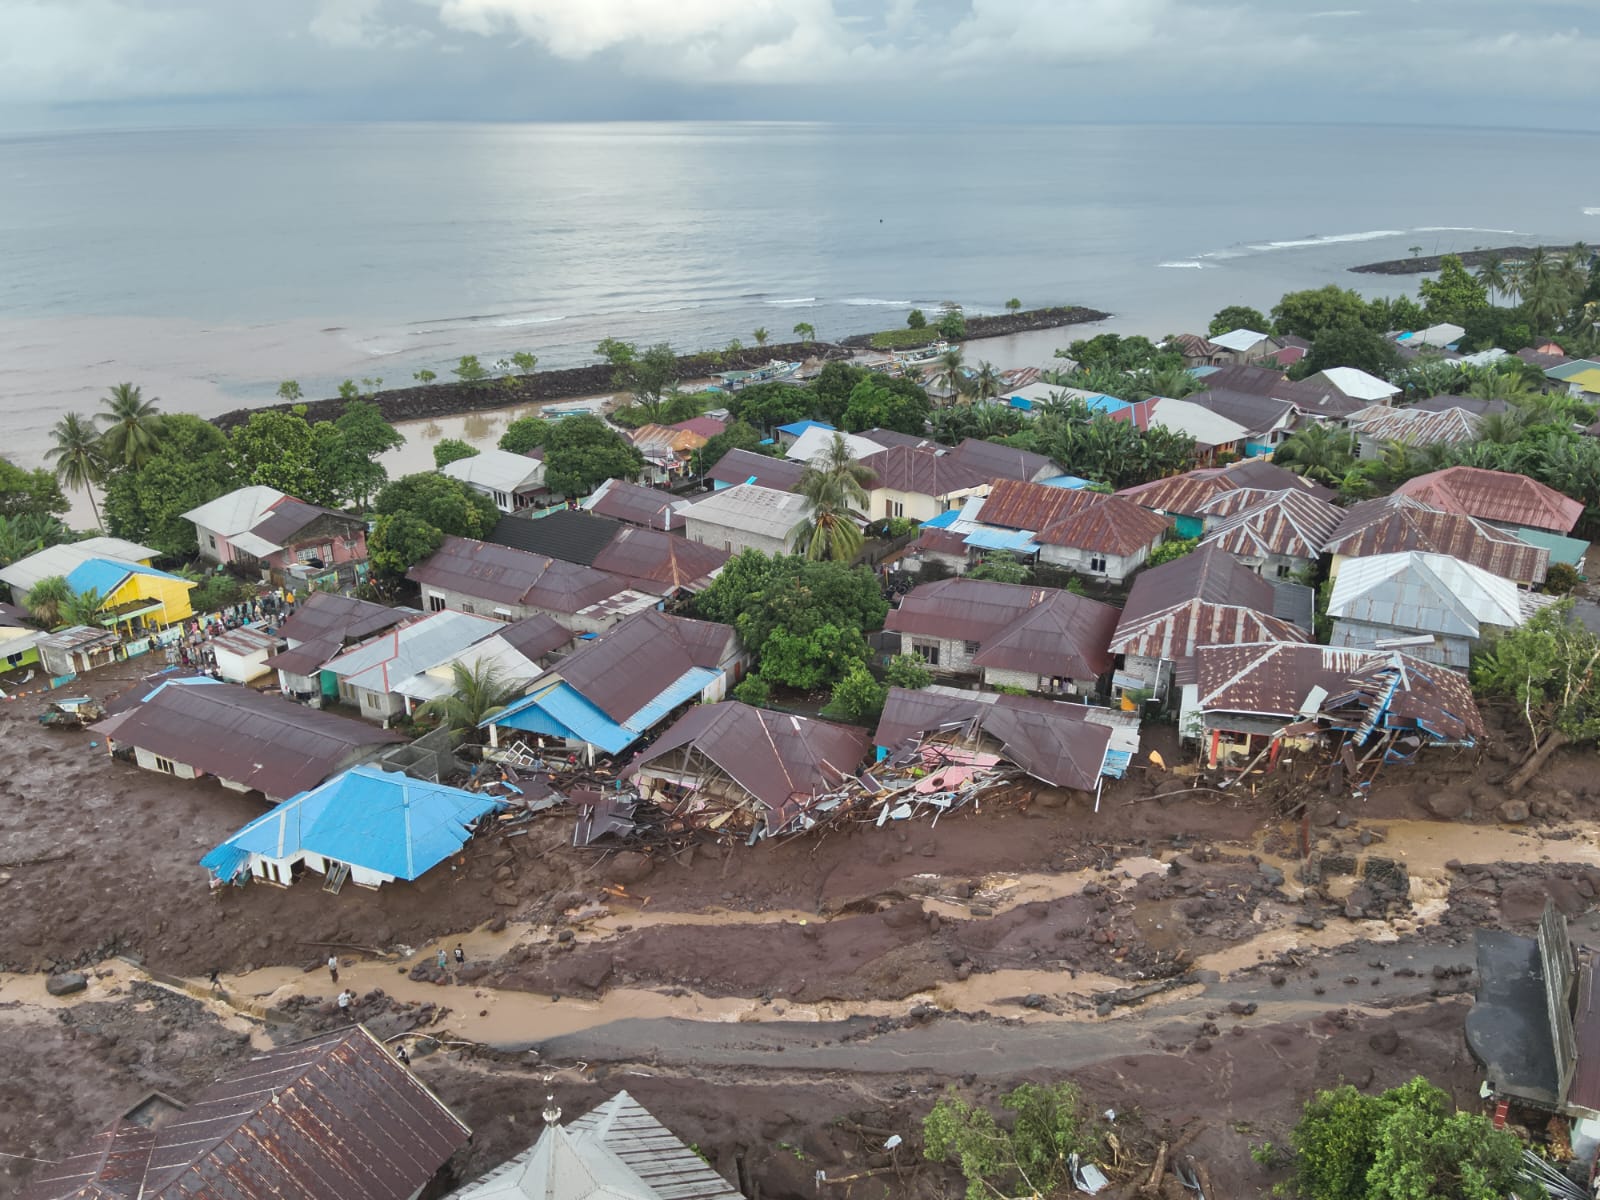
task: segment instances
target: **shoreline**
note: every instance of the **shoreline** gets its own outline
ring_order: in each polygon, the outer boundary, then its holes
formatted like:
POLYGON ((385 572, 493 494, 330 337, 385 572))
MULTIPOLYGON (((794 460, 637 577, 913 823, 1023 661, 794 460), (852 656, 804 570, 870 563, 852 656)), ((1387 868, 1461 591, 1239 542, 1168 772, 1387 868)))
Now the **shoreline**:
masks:
POLYGON ((1541 248, 1552 254, 1564 254, 1570 246, 1542 246, 1520 244, 1382 261, 1350 267, 1348 271, 1353 273, 1395 276, 1422 274, 1439 271, 1444 257, 1453 256, 1459 258, 1466 267, 1475 267, 1493 258, 1510 261, 1541 248))

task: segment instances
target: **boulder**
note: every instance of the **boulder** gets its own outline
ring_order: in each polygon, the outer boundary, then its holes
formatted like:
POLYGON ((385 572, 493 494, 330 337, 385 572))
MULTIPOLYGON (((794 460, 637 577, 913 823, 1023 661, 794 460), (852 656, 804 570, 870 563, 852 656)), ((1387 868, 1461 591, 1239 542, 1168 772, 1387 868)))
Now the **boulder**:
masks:
POLYGON ((81 972, 72 971, 53 974, 46 980, 46 991, 53 996, 64 996, 83 991, 87 988, 87 977, 81 972))
POLYGON ((1268 886, 1276 888, 1282 886, 1285 881, 1285 873, 1275 865, 1263 862, 1259 865, 1258 870, 1268 886))
POLYGON ((1431 794, 1425 802, 1425 807, 1433 816, 1443 819, 1457 819, 1465 815, 1470 807, 1470 798, 1457 792, 1444 791, 1431 794))
POLYGON ((1519 799, 1508 799, 1499 806, 1498 815, 1503 822, 1518 823, 1528 820, 1530 813, 1530 807, 1528 803, 1519 799))
POLYGON ((1386 1056, 1394 1054, 1398 1048, 1400 1039, 1397 1033, 1391 1028, 1385 1028, 1379 1030, 1371 1035, 1368 1040, 1369 1046, 1378 1053, 1386 1056))
POLYGON ((654 864, 649 856, 638 852, 626 851, 617 854, 611 861, 607 873, 609 879, 612 883, 624 886, 641 882, 651 874, 654 864))

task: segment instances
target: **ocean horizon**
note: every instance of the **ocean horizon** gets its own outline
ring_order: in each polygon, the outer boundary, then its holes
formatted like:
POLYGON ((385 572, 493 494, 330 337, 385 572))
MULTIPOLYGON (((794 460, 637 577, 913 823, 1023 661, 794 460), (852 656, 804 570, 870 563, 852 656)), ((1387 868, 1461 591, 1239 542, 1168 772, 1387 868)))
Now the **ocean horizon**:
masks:
MULTIPOLYGON (((1504 244, 1600 239, 1600 135, 1546 131, 1358 125, 845 125, 802 122, 638 122, 565 124, 401 124, 81 131, 0 136, 0 403, 11 457, 36 464, 60 412, 94 410, 109 385, 132 380, 170 409, 207 415, 271 400, 280 380, 296 378, 307 396, 331 395, 345 377, 405 387, 422 368, 444 377, 463 353, 491 360, 529 350, 548 368, 590 361, 602 337, 711 349, 765 327, 778 343, 802 320, 827 339, 903 324, 907 310, 954 300, 972 314, 1076 302, 1114 314, 1101 328, 1155 335, 1200 328, 1225 303, 1269 308, 1283 291, 1333 282, 1373 296, 1414 290, 1416 279, 1350 274, 1360 262, 1504 244)), ((1011 346, 1038 359, 1091 330, 1076 326, 1011 346)))

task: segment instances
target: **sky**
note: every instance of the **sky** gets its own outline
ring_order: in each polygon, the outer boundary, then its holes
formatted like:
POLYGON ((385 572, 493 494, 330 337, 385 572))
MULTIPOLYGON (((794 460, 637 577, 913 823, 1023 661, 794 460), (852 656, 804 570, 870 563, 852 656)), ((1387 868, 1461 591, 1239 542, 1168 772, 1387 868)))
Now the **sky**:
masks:
MULTIPOLYGON (((0 0, 0 122, 12 129, 320 121, 737 119, 854 121, 1343 122, 1593 129, 1600 123, 1600 0, 0 0)), ((1270 147, 1218 146, 1225 155, 1270 147)))

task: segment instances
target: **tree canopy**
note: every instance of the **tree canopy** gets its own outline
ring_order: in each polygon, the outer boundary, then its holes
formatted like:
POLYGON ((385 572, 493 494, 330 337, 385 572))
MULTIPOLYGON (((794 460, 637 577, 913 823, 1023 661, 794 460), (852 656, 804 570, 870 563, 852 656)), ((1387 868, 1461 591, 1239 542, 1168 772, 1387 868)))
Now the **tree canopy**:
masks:
POLYGON ((773 446, 763 445, 761 433, 743 420, 733 420, 719 433, 714 435, 692 453, 690 466, 694 474, 702 475, 709 471, 732 449, 742 449, 757 453, 767 454, 772 452, 773 446))
POLYGON ((1272 318, 1275 329, 1281 334, 1292 334, 1314 340, 1322 331, 1336 327, 1365 324, 1369 316, 1368 302, 1355 291, 1329 284, 1321 288, 1286 293, 1272 309, 1272 318))
POLYGON ((1572 742, 1600 741, 1600 638, 1572 618, 1570 600, 1547 606, 1518 628, 1498 635, 1475 659, 1472 669, 1473 684, 1483 691, 1510 699, 1527 724, 1535 746, 1544 741, 1548 734, 1556 731, 1572 742))
POLYGON ((476 456, 481 452, 464 440, 452 438, 444 438, 434 445, 432 453, 436 468, 441 470, 452 462, 476 456))
POLYGON ((652 420, 658 420, 664 392, 669 392, 678 380, 678 363, 676 355, 668 343, 658 343, 641 352, 633 344, 607 338, 595 350, 613 366, 613 386, 634 395, 635 405, 651 415, 652 420))
POLYGON ((841 419, 844 428, 851 432, 882 428, 917 436, 923 435, 932 409, 926 391, 912 380, 874 376, 858 382, 851 392, 841 419))
POLYGON ((497 444, 499 449, 513 453, 524 454, 543 445, 554 423, 535 413, 510 421, 497 444))
POLYGON ((436 550, 447 535, 481 539, 493 529, 501 514, 490 499, 459 481, 435 472, 422 472, 401 477, 385 485, 373 502, 377 517, 368 545, 373 566, 392 575, 400 575, 436 550))
POLYGON ((819 396, 811 389, 784 382, 769 382, 744 387, 728 396, 726 402, 730 417, 769 433, 778 426, 806 419, 812 416, 819 396))
POLYGON ((6 458, 0 456, 0 517, 11 518, 22 516, 59 516, 67 513, 70 505, 54 475, 46 469, 24 470, 6 458))
POLYGON ((1445 322, 1463 325, 1475 314, 1488 308, 1488 288, 1469 273, 1458 255, 1446 255, 1442 258, 1439 274, 1435 279, 1424 278, 1418 286, 1427 319, 1434 323, 1445 322))
POLYGON ((1311 350, 1296 366, 1296 374, 1304 376, 1335 367, 1352 367, 1383 378, 1400 366, 1399 354, 1391 340, 1384 334, 1356 322, 1323 327, 1314 336, 1311 350))
POLYGON ((1270 323, 1267 317, 1257 309, 1243 305, 1231 305, 1223 308, 1217 312, 1208 325, 1208 336, 1218 336, 1240 328, 1265 333, 1270 332, 1270 323))
POLYGON ((110 533, 150 546, 165 555, 177 558, 189 558, 197 552, 195 527, 182 514, 232 490, 238 483, 228 456, 229 441, 212 423, 191 415, 174 413, 164 417, 161 449, 141 465, 112 473, 106 487, 104 513, 110 533))
POLYGON ((644 468, 644 457, 631 443, 597 416, 585 412, 553 422, 544 437, 546 486, 556 494, 570 497, 586 495, 606 479, 634 480, 644 468))

